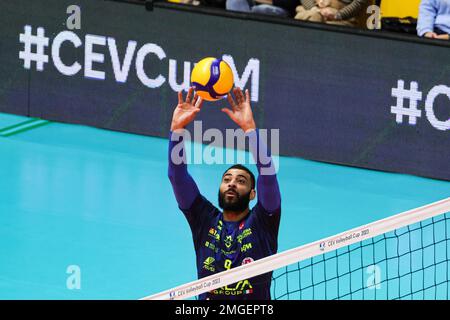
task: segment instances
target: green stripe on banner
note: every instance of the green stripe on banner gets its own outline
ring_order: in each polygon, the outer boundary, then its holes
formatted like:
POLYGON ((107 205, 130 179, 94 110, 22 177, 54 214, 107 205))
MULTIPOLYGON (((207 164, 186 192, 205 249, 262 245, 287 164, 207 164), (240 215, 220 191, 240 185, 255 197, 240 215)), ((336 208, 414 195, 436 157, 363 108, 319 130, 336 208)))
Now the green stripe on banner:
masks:
POLYGON ((40 120, 41 119, 34 118, 32 119, 31 119, 18 123, 14 125, 8 126, 4 128, 0 129, 0 133, 11 130, 18 127, 32 123, 40 120))
POLYGON ((4 131, 0 132, 0 136, 7 137, 14 135, 40 127, 50 124, 51 122, 46 120, 42 120, 38 119, 37 121, 30 122, 19 127, 17 127, 12 130, 4 131))

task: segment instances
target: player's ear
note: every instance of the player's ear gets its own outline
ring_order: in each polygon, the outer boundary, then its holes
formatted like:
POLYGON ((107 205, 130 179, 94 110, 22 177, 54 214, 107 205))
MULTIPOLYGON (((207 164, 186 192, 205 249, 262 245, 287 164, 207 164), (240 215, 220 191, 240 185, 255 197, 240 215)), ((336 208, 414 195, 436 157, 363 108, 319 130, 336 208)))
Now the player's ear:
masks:
POLYGON ((254 200, 254 199, 256 196, 256 190, 254 189, 252 189, 250 195, 250 200, 254 200))

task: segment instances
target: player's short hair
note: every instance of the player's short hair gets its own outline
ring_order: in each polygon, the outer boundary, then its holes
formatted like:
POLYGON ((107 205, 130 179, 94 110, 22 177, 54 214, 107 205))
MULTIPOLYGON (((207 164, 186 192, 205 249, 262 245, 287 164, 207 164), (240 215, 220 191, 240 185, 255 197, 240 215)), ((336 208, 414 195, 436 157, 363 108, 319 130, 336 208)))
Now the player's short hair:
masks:
POLYGON ((240 164, 237 164, 230 167, 226 170, 222 176, 224 176, 229 170, 234 169, 239 169, 245 171, 250 175, 251 183, 251 188, 254 189, 255 189, 255 177, 253 173, 246 167, 240 164))

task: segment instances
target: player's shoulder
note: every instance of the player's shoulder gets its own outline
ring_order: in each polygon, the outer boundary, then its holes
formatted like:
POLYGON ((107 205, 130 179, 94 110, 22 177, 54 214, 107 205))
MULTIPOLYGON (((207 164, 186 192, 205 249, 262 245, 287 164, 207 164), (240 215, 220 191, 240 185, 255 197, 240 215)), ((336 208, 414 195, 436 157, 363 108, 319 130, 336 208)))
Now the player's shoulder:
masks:
MULTIPOLYGON (((262 228, 268 233, 276 235, 278 231, 281 219, 281 208, 276 209, 278 210, 270 211, 266 210, 259 202, 252 208, 251 217, 251 221, 249 221, 250 225, 254 226, 256 228, 262 228)), ((264 231, 263 234, 267 234, 264 231)))
POLYGON ((273 210, 268 210, 258 201, 254 207, 252 208, 253 214, 258 215, 260 214, 271 217, 275 216, 279 216, 281 213, 281 204, 277 209, 273 210))
POLYGON ((190 208, 188 209, 182 209, 182 211, 194 212, 198 212, 201 211, 203 212, 208 211, 206 212, 220 213, 220 210, 215 206, 205 197, 200 193, 199 193, 194 200, 190 208))

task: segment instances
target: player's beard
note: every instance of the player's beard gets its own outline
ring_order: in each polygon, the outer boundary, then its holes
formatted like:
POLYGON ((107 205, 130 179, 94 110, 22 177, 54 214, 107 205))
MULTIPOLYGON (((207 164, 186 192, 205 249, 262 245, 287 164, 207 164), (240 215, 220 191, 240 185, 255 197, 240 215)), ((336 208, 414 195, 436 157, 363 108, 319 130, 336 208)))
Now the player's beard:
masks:
POLYGON ((225 196, 225 192, 221 193, 219 189, 218 199, 219 205, 221 209, 228 211, 237 212, 242 212, 248 208, 250 200, 250 195, 251 191, 250 190, 247 194, 241 195, 239 195, 236 191, 236 195, 235 197, 232 201, 228 201, 225 196))

